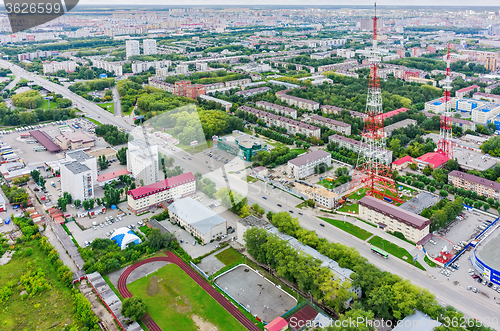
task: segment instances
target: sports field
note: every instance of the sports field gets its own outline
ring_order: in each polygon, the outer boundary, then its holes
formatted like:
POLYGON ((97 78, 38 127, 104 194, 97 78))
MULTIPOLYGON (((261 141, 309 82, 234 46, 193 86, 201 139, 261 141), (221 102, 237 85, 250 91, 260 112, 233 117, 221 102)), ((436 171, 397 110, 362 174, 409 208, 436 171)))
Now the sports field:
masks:
POLYGON ((176 264, 168 264, 157 271, 145 277, 139 279, 127 285, 128 288, 133 295, 142 298, 147 306, 147 311, 157 324, 164 330, 186 330, 184 331, 210 330, 215 328, 219 331, 245 330, 245 328, 181 269, 176 264))

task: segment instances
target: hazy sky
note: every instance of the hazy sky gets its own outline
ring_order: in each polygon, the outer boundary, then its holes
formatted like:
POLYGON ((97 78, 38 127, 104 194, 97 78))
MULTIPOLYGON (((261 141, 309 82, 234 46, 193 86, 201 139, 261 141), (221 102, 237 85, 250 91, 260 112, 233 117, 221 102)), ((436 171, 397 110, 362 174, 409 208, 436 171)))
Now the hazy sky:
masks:
MULTIPOLYGON (((342 0, 338 1, 324 0, 238 0, 185 0, 181 1, 165 0, 113 0, 109 1, 95 0, 80 0, 79 4, 91 5, 95 4, 102 5, 124 4, 131 5, 166 5, 185 6, 194 5, 250 5, 294 5, 305 6, 309 5, 348 6, 373 5, 374 0, 342 0)), ((392 6, 396 5, 405 6, 469 6, 473 7, 482 6, 495 6, 500 8, 500 0, 477 0, 473 1, 467 0, 420 0, 416 1, 404 0, 387 0, 378 2, 379 5, 388 5, 392 6)))

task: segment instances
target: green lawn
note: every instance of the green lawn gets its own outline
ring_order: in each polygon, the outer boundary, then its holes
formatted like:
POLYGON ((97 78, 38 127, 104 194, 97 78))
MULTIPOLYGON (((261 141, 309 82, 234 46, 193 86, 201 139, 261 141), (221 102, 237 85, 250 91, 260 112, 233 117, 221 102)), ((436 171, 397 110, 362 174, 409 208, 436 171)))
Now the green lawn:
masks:
POLYGON ((208 322, 210 325, 207 330, 213 329, 230 331, 237 330, 246 330, 240 323, 188 276, 176 264, 168 264, 154 273, 130 283, 128 287, 132 294, 143 299, 147 307, 147 311, 159 326, 164 330, 176 329, 177 330, 189 330, 196 331, 203 328, 196 324, 195 320, 208 322))
POLYGON ((6 301, 3 301, 0 307, 0 330, 5 331, 34 330, 61 330, 67 322, 69 325, 77 320, 73 312, 73 303, 71 290, 58 280, 57 273, 54 267, 38 246, 34 242, 16 245, 18 251, 31 246, 33 252, 32 255, 27 257, 17 253, 8 263, 0 267, 0 289, 2 289, 9 283, 13 283, 12 294, 6 301), (45 274, 45 278, 50 285, 50 289, 44 291, 30 298, 22 299, 20 295, 20 291, 17 286, 21 276, 40 268, 45 274))
POLYGON ((323 186, 328 189, 332 189, 335 188, 334 184, 335 183, 327 180, 328 179, 324 179, 320 181, 317 183, 323 186))
POLYGON ((89 117, 86 117, 87 119, 95 124, 99 125, 99 126, 103 125, 101 123, 94 119, 89 117))
POLYGON ((413 258, 411 254, 406 250, 388 241, 383 239, 378 236, 376 236, 369 240, 369 243, 376 247, 380 248, 390 254, 401 259, 406 262, 415 266, 425 271, 425 268, 417 261, 413 263, 413 258), (404 255, 408 258, 403 259, 404 255))
POLYGON ((366 240, 367 239, 374 234, 372 234, 372 233, 350 223, 351 222, 346 222, 344 223, 343 221, 320 217, 323 221, 327 222, 336 227, 344 231, 353 235, 362 240, 366 240))
POLYGON ((253 183, 258 181, 259 180, 251 176, 247 176, 246 179, 247 182, 249 183, 253 183))
POLYGON ((366 194, 366 189, 363 188, 358 191, 355 192, 348 196, 349 199, 359 200, 363 198, 366 194))
MULTIPOLYGON (((42 105, 38 108, 45 109, 49 109, 48 100, 45 100, 44 98, 42 105)), ((54 103, 51 99, 50 105, 50 109, 54 109, 58 107, 58 105, 55 101, 54 103)))
POLYGON ((431 267, 437 267, 437 264, 433 262, 426 256, 424 256, 424 261, 431 267))
POLYGON ((350 205, 347 203, 342 206, 342 207, 338 209, 339 212, 343 212, 350 213, 354 212, 355 214, 359 214, 359 204, 354 204, 350 205))
POLYGON ((232 247, 229 247, 229 248, 215 255, 215 257, 227 266, 240 260, 244 259, 244 256, 232 247))
POLYGON ((306 153, 306 150, 302 149, 291 149, 291 151, 296 151, 300 154, 299 155, 301 154, 306 153))
POLYGON ((112 113, 113 115, 114 113, 114 102, 110 102, 106 103, 99 103, 98 106, 99 106, 105 110, 106 110, 112 113))

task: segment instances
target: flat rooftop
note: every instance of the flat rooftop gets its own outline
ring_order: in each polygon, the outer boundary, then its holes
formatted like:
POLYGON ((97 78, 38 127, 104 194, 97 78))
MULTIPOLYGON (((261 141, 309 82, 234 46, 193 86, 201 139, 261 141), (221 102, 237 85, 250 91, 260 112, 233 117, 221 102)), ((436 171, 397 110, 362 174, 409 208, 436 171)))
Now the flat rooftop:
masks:
POLYGON ((483 171, 489 169, 493 167, 498 163, 496 159, 485 155, 479 152, 477 152, 463 148, 458 147, 454 147, 453 152, 453 158, 457 159, 460 167, 466 170, 474 170, 483 171))
POLYGON ((496 270, 500 270, 500 253, 499 255, 500 247, 500 229, 498 228, 486 238, 483 243, 482 243, 476 248, 476 252, 480 260, 482 261, 490 267, 496 270))
POLYGON ((420 214, 424 209, 429 208, 435 205, 439 202, 439 197, 435 195, 428 192, 421 192, 411 199, 400 206, 399 207, 408 211, 415 214, 420 214))

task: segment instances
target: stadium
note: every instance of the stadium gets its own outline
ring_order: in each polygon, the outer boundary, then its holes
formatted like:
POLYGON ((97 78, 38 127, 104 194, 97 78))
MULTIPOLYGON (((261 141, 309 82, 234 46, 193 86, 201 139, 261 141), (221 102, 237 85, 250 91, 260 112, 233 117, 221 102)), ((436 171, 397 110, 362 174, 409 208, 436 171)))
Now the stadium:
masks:
POLYGON ((471 255, 471 262, 474 268, 483 278, 488 280, 495 284, 500 285, 500 254, 498 253, 500 250, 500 223, 497 219, 483 234, 483 239, 475 246, 472 257, 471 255))

